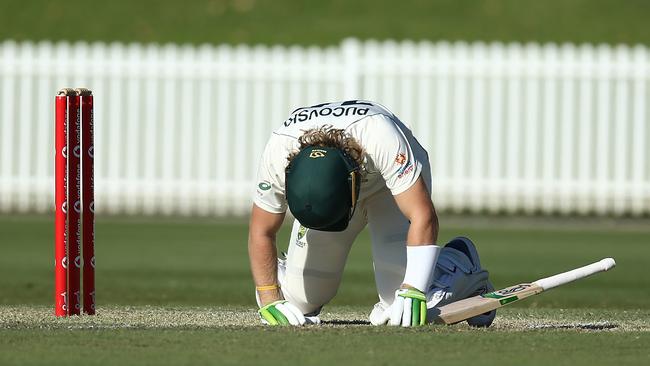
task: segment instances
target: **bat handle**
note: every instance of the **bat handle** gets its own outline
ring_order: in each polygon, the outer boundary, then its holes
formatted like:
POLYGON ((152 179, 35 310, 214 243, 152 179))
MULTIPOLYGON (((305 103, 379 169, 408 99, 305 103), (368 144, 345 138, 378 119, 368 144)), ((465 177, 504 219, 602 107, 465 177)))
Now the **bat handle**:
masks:
POLYGON ((599 272, 606 271, 614 267, 616 264, 613 258, 606 258, 597 262, 575 269, 562 273, 535 281, 534 283, 546 290, 586 277, 599 272))

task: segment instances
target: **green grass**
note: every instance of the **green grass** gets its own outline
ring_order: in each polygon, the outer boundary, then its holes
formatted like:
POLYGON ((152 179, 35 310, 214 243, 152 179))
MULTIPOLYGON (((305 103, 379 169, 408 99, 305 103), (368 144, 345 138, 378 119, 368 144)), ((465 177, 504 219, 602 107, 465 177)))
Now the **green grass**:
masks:
POLYGON ((475 365, 487 364, 510 365, 548 365, 551 359, 553 365, 576 365, 637 364, 641 361, 648 361, 647 345, 650 341, 650 333, 616 333, 606 332, 588 333, 572 331, 537 331, 514 335, 508 333, 441 330, 411 330, 395 329, 388 333, 378 329, 330 329, 325 332, 315 329, 225 329, 161 330, 116 330, 109 333, 91 330, 78 331, 54 330, 0 331, 0 348, 4 345, 12 350, 11 354, 3 353, 0 357, 4 364, 36 365, 47 359, 50 365, 84 364, 89 365, 111 364, 120 365, 134 364, 149 365, 173 364, 178 365, 216 364, 223 365, 324 365, 343 364, 366 365, 416 364, 467 365, 469 360, 475 365), (395 339, 409 339, 399 343, 395 339), (59 360, 52 358, 59 354, 59 360), (40 345, 34 349, 36 341, 40 345))
MULTIPOLYGON (((168 219, 133 220, 101 218, 97 225, 97 296, 99 303, 131 305, 252 305, 252 286, 247 257, 247 225, 244 221, 223 223, 204 220, 188 220, 176 221, 168 219)), ((529 227, 504 229, 488 225, 472 228, 445 225, 443 215, 440 241, 444 242, 458 235, 467 235, 477 243, 485 267, 489 270, 496 288, 534 280, 611 256, 617 260, 618 266, 613 272, 587 279, 577 284, 563 287, 515 306, 579 308, 583 307, 633 309, 645 307, 650 303, 650 292, 640 290, 650 288, 650 279, 645 268, 650 257, 650 231, 638 230, 587 228, 552 230, 549 224, 537 229, 529 227)), ((0 217, 3 254, 0 259, 0 304, 49 304, 52 300, 53 223, 50 218, 0 217)), ((376 301, 370 254, 369 236, 364 232, 352 249, 342 287, 333 305, 369 305, 376 301)), ((286 226, 279 236, 279 250, 285 250, 289 234, 286 226)))
MULTIPOLYGON (((368 234, 364 233, 353 247, 339 294, 323 313, 324 326, 301 329, 274 329, 258 326, 246 251, 246 222, 237 221, 99 218, 97 224, 97 284, 98 316, 56 320, 51 314, 53 291, 53 223, 49 217, 0 216, 0 364, 151 364, 343 364, 376 365, 394 363, 408 356, 409 363, 476 364, 569 364, 574 365, 619 364, 643 364, 649 361, 650 278, 647 274, 650 232, 647 220, 634 225, 603 225, 598 221, 582 221, 573 226, 565 220, 529 219, 511 226, 509 217, 474 226, 477 220, 449 219, 442 215, 441 243, 459 234, 471 236, 478 245, 484 266, 489 269, 495 286, 502 287, 561 272, 611 255, 619 263, 613 271, 576 282, 515 304, 499 312, 494 328, 482 331, 462 326, 429 326, 423 329, 374 328, 363 323, 375 299, 368 234)), ((279 241, 282 250, 288 238, 288 227, 283 228, 279 241)))
POLYGON ((386 0, 332 1, 280 0, 198 0, 182 2, 165 0, 64 1, 33 0, 20 2, 0 0, 0 39, 33 40, 67 40, 176 43, 242 43, 323 45, 339 43, 343 38, 352 36, 364 39, 398 39, 427 40, 576 42, 639 43, 650 44, 650 33, 647 26, 647 16, 650 12, 650 3, 642 0, 438 0, 427 1, 411 0, 396 1, 386 0))

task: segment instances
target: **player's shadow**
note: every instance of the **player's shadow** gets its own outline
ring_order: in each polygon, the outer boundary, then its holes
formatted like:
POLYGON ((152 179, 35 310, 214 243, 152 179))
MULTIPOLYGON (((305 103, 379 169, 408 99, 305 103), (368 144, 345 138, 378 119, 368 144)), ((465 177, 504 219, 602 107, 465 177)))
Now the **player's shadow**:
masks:
POLYGON ((441 313, 440 309, 436 307, 432 308, 428 308, 427 311, 427 321, 430 321, 434 323, 444 323, 440 317, 439 316, 441 313))
POLYGON ((370 322, 365 320, 329 320, 327 321, 322 321, 322 324, 333 325, 370 325, 370 322))
POLYGON ((614 329, 620 326, 617 324, 606 322, 601 323, 587 323, 565 324, 545 324, 533 325, 528 328, 535 329, 570 329, 593 330, 603 330, 614 329))

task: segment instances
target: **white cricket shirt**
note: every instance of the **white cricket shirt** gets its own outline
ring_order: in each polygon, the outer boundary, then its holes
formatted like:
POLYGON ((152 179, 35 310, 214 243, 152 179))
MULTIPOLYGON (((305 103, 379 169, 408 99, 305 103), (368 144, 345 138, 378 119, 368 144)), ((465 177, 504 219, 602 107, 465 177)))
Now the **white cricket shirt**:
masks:
POLYGON ((394 196, 403 192, 412 186, 420 175, 423 165, 429 167, 427 153, 413 136, 409 127, 402 122, 386 108, 373 102, 362 100, 328 103, 296 109, 272 134, 262 155, 257 177, 254 204, 269 212, 276 213, 286 212, 287 206, 285 195, 285 169, 288 164, 287 157, 299 147, 298 138, 307 130, 327 125, 347 131, 364 149, 366 154, 364 159, 365 173, 362 179, 359 201, 386 186, 394 196))

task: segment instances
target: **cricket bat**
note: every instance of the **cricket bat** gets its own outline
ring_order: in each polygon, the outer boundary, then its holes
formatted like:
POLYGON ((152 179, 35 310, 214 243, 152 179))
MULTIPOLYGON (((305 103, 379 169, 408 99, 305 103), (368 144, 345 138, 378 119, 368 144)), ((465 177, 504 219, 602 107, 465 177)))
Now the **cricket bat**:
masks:
POLYGON ((578 268, 552 276, 540 279, 531 283, 524 283, 509 287, 496 291, 464 299, 439 307, 439 313, 433 312, 435 323, 453 324, 467 319, 493 310, 561 285, 581 279, 599 272, 606 271, 614 267, 616 263, 613 258, 606 258, 597 262, 578 268))

